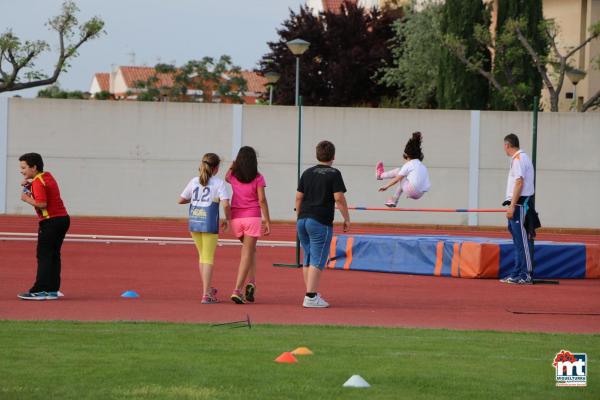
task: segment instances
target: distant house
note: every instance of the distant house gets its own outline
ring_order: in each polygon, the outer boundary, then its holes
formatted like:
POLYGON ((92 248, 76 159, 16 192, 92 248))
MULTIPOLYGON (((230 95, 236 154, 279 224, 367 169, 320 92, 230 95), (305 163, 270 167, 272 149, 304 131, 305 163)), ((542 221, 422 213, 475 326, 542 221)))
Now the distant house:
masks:
POLYGON ((407 0, 307 0, 306 5, 313 10, 313 13, 326 12, 340 13, 342 4, 346 1, 347 3, 356 4, 368 10, 374 7, 377 8, 382 8, 386 6, 391 6, 394 8, 400 6, 409 4, 411 2, 407 0))
POLYGON ((110 84, 110 73, 96 73, 92 81, 90 92, 92 95, 96 93, 103 92, 109 92, 110 84))
MULTIPOLYGON (((91 95, 93 96, 102 91, 108 91, 114 99, 121 100, 135 100, 138 94, 143 90, 137 87, 136 82, 145 82, 155 76, 158 80, 156 86, 167 88, 172 87, 174 83, 172 74, 164 73, 157 73, 153 67, 135 66, 118 66, 110 73, 96 73, 93 78, 90 90, 91 95)), ((265 78, 253 71, 242 71, 242 77, 247 81, 247 89, 242 95, 245 104, 256 104, 259 99, 266 91, 266 86, 267 82, 265 78)), ((192 88, 188 88, 188 95, 199 95, 198 90, 192 88)), ((225 75, 222 79, 229 79, 225 75)))

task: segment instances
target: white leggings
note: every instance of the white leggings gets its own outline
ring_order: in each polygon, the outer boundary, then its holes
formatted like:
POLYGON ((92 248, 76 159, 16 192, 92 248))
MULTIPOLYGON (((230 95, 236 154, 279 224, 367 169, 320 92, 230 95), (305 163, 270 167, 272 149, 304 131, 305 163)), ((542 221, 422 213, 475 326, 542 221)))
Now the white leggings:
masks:
MULTIPOLYGON (((399 199, 402 193, 406 193, 406 197, 413 199, 418 199, 422 197, 424 193, 417 190, 414 187, 405 176, 401 181, 396 190, 394 194, 394 199, 399 199)), ((383 172, 381 175, 381 179, 392 179, 397 177, 400 171, 400 167, 392 170, 383 172)))

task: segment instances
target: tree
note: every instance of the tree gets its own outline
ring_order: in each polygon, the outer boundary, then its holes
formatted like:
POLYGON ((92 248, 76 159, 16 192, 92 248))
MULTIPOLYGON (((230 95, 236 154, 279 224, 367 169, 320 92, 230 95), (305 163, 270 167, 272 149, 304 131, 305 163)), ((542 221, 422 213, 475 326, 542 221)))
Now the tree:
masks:
POLYGON ((493 74, 501 86, 516 88, 511 92, 493 90, 491 96, 492 109, 499 110, 512 110, 516 109, 514 102, 519 102, 519 109, 532 109, 534 97, 539 96, 543 85, 542 79, 531 59, 513 31, 511 31, 511 21, 522 18, 523 22, 523 35, 540 57, 548 57, 549 45, 545 36, 541 33, 539 28, 543 20, 542 0, 499 0, 497 4, 497 20, 495 34, 496 39, 493 66, 493 74), (512 99, 513 93, 516 99, 512 99))
POLYGON ((137 94, 138 101, 158 101, 162 100, 175 101, 197 101, 208 102, 243 103, 242 95, 247 89, 247 83, 241 73, 241 67, 233 65, 230 55, 223 55, 216 61, 211 57, 205 57, 200 60, 191 60, 179 68, 169 64, 159 64, 155 66, 155 74, 146 81, 136 81, 136 87, 142 91, 137 94))
POLYGON ((379 82, 397 90, 396 100, 400 106, 412 108, 437 108, 436 98, 436 84, 441 46, 439 28, 442 6, 438 3, 426 3, 421 11, 412 6, 403 18, 397 20, 393 23, 394 37, 391 42, 392 65, 381 69, 379 82))
MULTIPOLYGON (((461 61, 444 47, 441 52, 438 75, 436 96, 439 108, 448 109, 488 109, 489 87, 487 80, 474 72, 465 68, 461 61)), ((448 37, 461 42, 464 58, 476 57, 484 68, 489 69, 490 61, 489 49, 474 38, 476 25, 486 24, 486 14, 482 0, 447 0, 442 8, 442 14, 440 22, 440 32, 443 37, 448 37)))
POLYGON ((301 92, 304 104, 321 105, 327 96, 327 89, 326 80, 323 72, 327 67, 327 60, 320 56, 324 52, 323 27, 320 16, 313 15, 309 8, 304 6, 296 13, 290 9, 290 17, 282 23, 282 28, 276 31, 280 38, 277 42, 268 42, 270 50, 259 62, 258 70, 264 74, 271 71, 280 73, 280 77, 273 92, 273 103, 284 105, 293 105, 295 101, 295 57, 286 46, 286 42, 300 37, 310 43, 310 47, 300 58, 300 70, 301 92))
MULTIPOLYGON (((542 24, 540 29, 544 32, 551 46, 552 51, 548 59, 537 53, 525 35, 524 21, 520 19, 511 22, 510 29, 514 30, 518 39, 529 54, 542 78, 545 85, 549 92, 551 111, 557 112, 560 94, 564 81, 564 77, 568 69, 572 68, 569 64, 569 59, 584 48, 590 42, 600 37, 600 21, 598 21, 591 26, 589 36, 578 45, 563 51, 559 50, 557 42, 557 38, 559 30, 554 21, 546 21, 542 24), (548 64, 552 65, 556 79, 553 81, 547 69, 548 64)), ((582 111, 585 111, 594 105, 594 104, 600 96, 600 89, 595 94, 591 95, 589 99, 583 104, 582 111)))
POLYGON ((274 92, 274 101, 278 104, 294 104, 295 88, 295 58, 287 48, 286 42, 299 37, 311 43, 306 53, 300 57, 301 67, 301 92, 304 104, 326 106, 378 106, 384 97, 394 96, 395 90, 377 82, 377 72, 386 63, 391 61, 391 53, 387 46, 388 42, 393 36, 392 26, 393 16, 375 9, 369 10, 350 2, 343 2, 339 13, 325 12, 315 15, 304 5, 297 14, 290 10, 290 18, 282 23, 283 28, 278 31, 279 41, 269 43, 270 52, 263 57, 259 64, 259 70, 264 73, 271 71, 279 72, 281 76, 274 92))
POLYGON ((23 42, 9 29, 0 36, 0 92, 14 91, 24 89, 52 84, 56 82, 60 74, 68 69, 70 60, 78 55, 78 49, 86 42, 100 36, 103 32, 104 23, 100 18, 95 17, 77 27, 78 21, 75 15, 79 10, 73 1, 68 0, 62 4, 62 13, 48 21, 50 28, 58 33, 59 41, 59 52, 53 73, 49 77, 41 71, 35 69, 34 60, 43 52, 51 48, 45 41, 27 41, 23 42), (22 81, 21 74, 26 80, 22 81))
MULTIPOLYGON (((475 37, 480 43, 489 47, 499 60, 493 71, 486 63, 486 59, 480 56, 467 54, 465 41, 452 35, 444 35, 443 40, 444 46, 467 67, 470 71, 474 71, 489 81, 493 89, 506 102, 511 102, 515 110, 527 110, 533 104, 530 100, 532 95, 536 95, 535 86, 525 79, 501 79, 515 75, 508 66, 504 71, 502 60, 515 60, 524 57, 531 61, 549 94, 550 102, 550 111, 557 112, 565 75, 571 67, 569 63, 571 58, 578 52, 584 49, 586 45, 600 36, 600 21, 593 24, 588 37, 577 46, 561 51, 558 47, 557 37, 559 30, 553 20, 546 20, 539 23, 536 31, 531 28, 529 19, 524 17, 505 19, 504 27, 497 37, 492 37, 488 24, 478 24, 475 28, 475 37), (541 50, 535 49, 541 43, 546 43, 550 48, 549 52, 544 46, 541 50), (536 39, 531 39, 528 34, 534 35, 536 39), (517 42, 521 47, 515 46, 517 42), (550 66, 552 71, 547 70, 550 66)), ((587 99, 582 108, 582 112, 593 107, 600 97, 600 90, 587 99)), ((520 71, 517 65, 516 70, 520 71)))
POLYGON ((58 84, 55 84, 39 91, 37 95, 38 98, 68 99, 85 99, 90 98, 86 94, 80 91, 70 91, 72 92, 62 90, 58 84))
POLYGON ((98 100, 110 100, 112 97, 111 93, 108 91, 104 90, 94 94, 93 99, 98 100))
MULTIPOLYGON (((581 111, 584 112, 588 110, 600 108, 600 89, 598 89, 595 93, 590 96, 586 102, 584 102, 581 108, 581 111)), ((596 63, 595 67, 596 69, 600 69, 600 57, 596 58, 596 63)))

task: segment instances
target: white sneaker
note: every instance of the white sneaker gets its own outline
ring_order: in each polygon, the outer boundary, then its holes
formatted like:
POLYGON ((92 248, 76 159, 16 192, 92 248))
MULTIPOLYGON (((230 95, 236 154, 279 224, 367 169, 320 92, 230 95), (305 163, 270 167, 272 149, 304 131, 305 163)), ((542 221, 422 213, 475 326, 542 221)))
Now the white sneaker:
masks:
POLYGON ((313 298, 311 298, 307 296, 304 297, 303 306, 303 307, 308 308, 325 308, 329 307, 329 303, 324 300, 318 292, 317 295, 313 298))

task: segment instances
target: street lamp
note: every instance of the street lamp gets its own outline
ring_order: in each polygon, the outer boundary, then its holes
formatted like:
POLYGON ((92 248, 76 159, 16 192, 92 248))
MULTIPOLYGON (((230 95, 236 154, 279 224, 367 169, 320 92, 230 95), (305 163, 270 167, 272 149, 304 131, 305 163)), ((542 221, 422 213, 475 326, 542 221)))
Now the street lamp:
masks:
POLYGON ((273 86, 276 84, 280 77, 280 74, 276 72, 268 72, 264 74, 264 75, 269 85, 269 105, 272 105, 273 91, 273 86))
POLYGON ((586 74, 586 72, 575 68, 569 68, 566 72, 567 76, 573 85, 574 87, 575 108, 577 112, 578 111, 580 110, 579 104, 579 100, 577 96, 577 92, 576 90, 578 82, 585 78, 586 74))
MULTIPOLYGON (((297 152, 298 150, 297 159, 297 184, 299 184, 301 168, 301 149, 302 127, 302 108, 301 99, 299 94, 300 80, 300 56, 309 48, 310 43, 304 40, 298 38, 285 43, 296 59, 296 72, 295 95, 295 106, 298 107, 298 129, 297 152)), ((296 234, 296 241, 295 264, 274 264, 274 266, 290 267, 294 267, 298 268, 303 266, 300 262, 300 244, 298 236, 296 234)))
POLYGON ((295 96, 295 105, 298 106, 299 104, 299 89, 300 83, 299 79, 300 73, 300 56, 310 47, 310 43, 304 40, 298 38, 287 42, 286 44, 289 49, 296 58, 296 73, 295 96))

